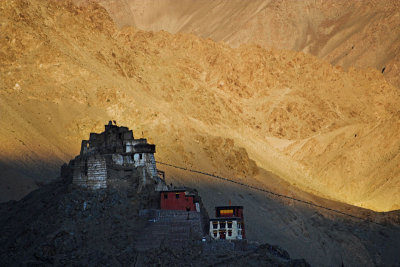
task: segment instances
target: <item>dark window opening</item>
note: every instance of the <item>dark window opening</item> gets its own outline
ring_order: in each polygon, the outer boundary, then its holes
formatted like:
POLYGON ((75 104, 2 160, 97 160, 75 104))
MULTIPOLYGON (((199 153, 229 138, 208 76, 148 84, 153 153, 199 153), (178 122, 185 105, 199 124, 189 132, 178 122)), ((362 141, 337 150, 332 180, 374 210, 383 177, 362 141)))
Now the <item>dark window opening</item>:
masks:
POLYGON ((139 159, 142 160, 143 156, 142 154, 139 154, 139 159))
POLYGON ((224 229, 226 225, 225 222, 220 222, 220 228, 223 228, 224 229))
POLYGON ((226 239, 226 231, 225 230, 221 230, 219 231, 220 237, 220 239, 226 239))
POLYGON ((122 133, 119 134, 119 139, 122 139, 122 133))
POLYGON ((213 228, 216 229, 218 228, 218 222, 213 222, 213 228))
POLYGON ((186 207, 186 211, 190 211, 190 207, 186 207))
POLYGON ((168 199, 168 194, 166 193, 164 193, 164 199, 168 199))
POLYGON ((134 160, 134 155, 131 155, 131 159, 134 160))
POLYGON ((84 168, 85 176, 89 175, 88 174, 88 168, 87 161, 85 161, 85 170, 84 168))
POLYGON ((232 230, 229 230, 228 232, 228 236, 232 236, 232 230))
POLYGON ((176 193, 176 199, 179 199, 180 195, 179 193, 176 193))
POLYGON ((232 228, 232 222, 228 222, 228 228, 232 228))
POLYGON ((217 237, 217 231, 214 231, 213 233, 214 237, 217 237))

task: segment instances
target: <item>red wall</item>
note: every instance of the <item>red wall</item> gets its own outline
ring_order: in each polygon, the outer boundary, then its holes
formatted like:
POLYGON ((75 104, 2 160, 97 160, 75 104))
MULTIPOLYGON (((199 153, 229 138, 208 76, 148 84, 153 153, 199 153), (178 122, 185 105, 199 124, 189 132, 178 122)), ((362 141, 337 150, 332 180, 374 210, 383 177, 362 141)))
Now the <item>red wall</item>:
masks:
POLYGON ((161 209, 168 210, 185 210, 196 211, 196 207, 195 205, 193 196, 187 196, 186 197, 185 192, 161 192, 161 209), (179 196, 179 198, 177 198, 177 193, 179 196), (165 198, 165 195, 167 195, 167 198, 165 198))
POLYGON ((216 217, 238 217, 243 218, 243 208, 241 207, 236 207, 234 206, 230 207, 228 206, 223 208, 217 207, 216 208, 216 217), (220 210, 232 210, 233 212, 234 213, 225 214, 221 214, 220 210))

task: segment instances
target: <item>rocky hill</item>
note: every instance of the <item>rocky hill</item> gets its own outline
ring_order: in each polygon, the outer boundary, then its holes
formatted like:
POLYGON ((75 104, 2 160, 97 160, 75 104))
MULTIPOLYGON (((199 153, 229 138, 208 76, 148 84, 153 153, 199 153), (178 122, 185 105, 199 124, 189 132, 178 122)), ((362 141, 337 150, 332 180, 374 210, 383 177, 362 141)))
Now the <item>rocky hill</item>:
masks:
MULTIPOLYGON (((127 266, 173 266, 180 265, 201 266, 205 264, 215 266, 229 266, 233 263, 238 264, 238 260, 243 265, 258 266, 266 263, 282 266, 310 266, 305 260, 297 260, 291 259, 288 253, 279 247, 266 244, 259 246, 250 246, 241 250, 232 250, 228 248, 221 248, 216 251, 207 248, 214 245, 213 242, 201 242, 199 238, 188 243, 182 243, 180 247, 163 244, 153 249, 145 251, 138 251, 135 245, 144 236, 140 233, 146 230, 146 220, 139 216, 139 209, 152 206, 152 189, 144 190, 139 194, 134 190, 123 191, 112 189, 103 189, 90 192, 73 185, 57 181, 49 184, 31 193, 19 202, 0 203, 0 225, 2 229, 2 234, 0 238, 0 266, 54 266, 77 265, 102 266, 127 266)), ((152 240, 155 244, 159 240, 152 240)))
POLYGON ((268 188, 295 188, 327 198, 379 211, 399 209, 400 158, 398 133, 400 128, 400 91, 388 83, 379 71, 372 69, 352 69, 347 71, 307 54, 248 45, 235 48, 191 35, 147 32, 132 28, 118 30, 104 8, 93 3, 77 6, 69 2, 7 0, 0 3, 1 25, 0 107, 2 116, 0 122, 0 155, 2 200, 18 198, 35 188, 36 184, 57 176, 59 166, 79 152, 79 141, 92 131, 97 131, 110 119, 116 119, 120 123, 132 127, 139 136, 150 136, 149 141, 158 145, 157 159, 214 173, 231 176, 268 188), (264 169, 278 176, 277 180, 270 179, 264 169))

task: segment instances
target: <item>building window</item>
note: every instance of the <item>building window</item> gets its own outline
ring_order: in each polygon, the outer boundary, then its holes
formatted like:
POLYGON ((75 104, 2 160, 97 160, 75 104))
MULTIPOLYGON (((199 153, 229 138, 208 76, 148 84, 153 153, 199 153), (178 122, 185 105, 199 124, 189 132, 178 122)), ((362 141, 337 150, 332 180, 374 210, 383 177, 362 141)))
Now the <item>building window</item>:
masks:
POLYGON ((217 231, 213 231, 214 238, 215 237, 217 237, 217 231))
POLYGON ((228 230, 228 236, 232 236, 232 230, 228 230))
POLYGON ((139 154, 139 160, 142 160, 143 156, 142 154, 139 154))
POLYGON ((164 199, 168 199, 168 194, 166 193, 164 193, 164 199))
POLYGON ((228 223, 227 221, 228 227, 228 228, 232 228, 232 222, 230 220, 228 223))
POLYGON ((218 228, 218 222, 213 222, 213 228, 216 229, 218 228))
POLYGON ((176 193, 176 199, 179 199, 180 195, 179 193, 176 193))
POLYGON ((86 177, 88 174, 88 165, 86 160, 85 162, 85 167, 84 172, 86 177))
POLYGON ((237 228, 239 229, 243 228, 241 226, 241 223, 239 221, 237 224, 237 228))
POLYGON ((226 223, 224 222, 220 222, 220 227, 221 229, 225 229, 226 223))
POLYGON ((226 239, 226 231, 224 230, 219 230, 220 239, 226 239))

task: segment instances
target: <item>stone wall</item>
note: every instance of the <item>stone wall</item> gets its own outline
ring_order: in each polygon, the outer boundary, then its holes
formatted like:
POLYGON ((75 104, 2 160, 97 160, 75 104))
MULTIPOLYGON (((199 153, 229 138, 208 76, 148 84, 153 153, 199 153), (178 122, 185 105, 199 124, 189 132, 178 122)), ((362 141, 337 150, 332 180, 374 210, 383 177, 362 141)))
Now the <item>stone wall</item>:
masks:
POLYGON ((201 213, 194 211, 166 210, 148 210, 141 210, 139 215, 146 220, 146 226, 135 242, 135 248, 140 251, 161 247, 161 245, 178 248, 186 245, 193 240, 200 240, 204 236, 202 222, 201 213))
MULTIPOLYGON (((109 122, 105 127, 105 131, 101 133, 90 133, 89 140, 83 140, 81 146, 81 154, 75 158, 72 165, 73 173, 73 183, 88 189, 92 189, 107 188, 107 174, 108 168, 117 168, 121 167, 126 169, 137 170, 141 178, 139 182, 139 191, 148 185, 156 185, 156 190, 166 190, 166 185, 157 175, 156 163, 154 157, 155 149, 155 145, 147 143, 147 139, 143 138, 138 139, 134 139, 133 132, 126 127, 120 127, 109 122)), ((64 176, 68 176, 68 171, 64 170, 64 176)), ((125 184, 126 180, 121 183, 125 184)), ((114 185, 117 182, 113 181, 114 185)))
POLYGON ((100 155, 94 155, 96 156, 91 156, 87 158, 83 158, 79 160, 75 160, 73 169, 73 183, 85 188, 91 189, 95 189, 106 188, 107 186, 106 179, 107 181, 107 169, 106 162, 105 158, 100 155))
POLYGON ((89 157, 88 160, 88 178, 87 182, 88 188, 92 189, 96 189, 105 188, 107 187, 106 178, 107 180, 107 169, 106 162, 103 156, 97 155, 98 156, 89 157))

